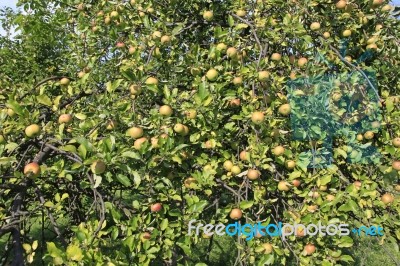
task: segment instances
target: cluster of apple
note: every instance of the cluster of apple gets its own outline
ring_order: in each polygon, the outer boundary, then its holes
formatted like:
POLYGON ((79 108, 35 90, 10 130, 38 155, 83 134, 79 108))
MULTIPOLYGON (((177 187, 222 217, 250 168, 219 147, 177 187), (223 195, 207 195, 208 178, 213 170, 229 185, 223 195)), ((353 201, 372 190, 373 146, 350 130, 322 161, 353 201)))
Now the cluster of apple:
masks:
MULTIPOLYGON (((342 16, 344 18, 351 18, 351 13, 350 13, 353 9, 357 8, 357 3, 349 3, 345 0, 341 0, 336 3, 336 8, 344 12, 342 16)), ((376 43, 379 40, 377 36, 373 36, 366 41, 366 49, 377 49, 378 47, 376 43)), ((310 29, 313 31, 319 31, 321 28, 321 24, 318 22, 312 22, 310 25, 310 29)), ((374 0, 370 2, 372 8, 378 8, 383 4, 383 0, 374 0)), ((361 11, 358 15, 362 23, 364 24, 368 23, 368 19, 361 11)), ((352 31, 349 29, 345 29, 342 33, 342 37, 349 37, 352 35, 352 31)), ((391 5, 387 4, 380 9, 384 12, 392 11, 393 7, 391 5)), ((321 34, 326 39, 330 38, 331 36, 330 32, 326 31, 321 34)), ((345 56, 346 61, 351 62, 352 58, 349 56, 345 56)), ((380 30, 382 27, 382 25, 377 25, 376 30, 380 30)))

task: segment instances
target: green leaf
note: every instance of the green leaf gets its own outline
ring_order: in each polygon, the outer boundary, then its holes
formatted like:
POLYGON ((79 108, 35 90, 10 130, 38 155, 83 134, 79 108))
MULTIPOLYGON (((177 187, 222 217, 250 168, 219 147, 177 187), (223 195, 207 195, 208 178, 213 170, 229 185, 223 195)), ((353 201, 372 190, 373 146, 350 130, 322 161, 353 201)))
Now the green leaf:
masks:
POLYGON ((228 23, 230 27, 233 27, 234 25, 234 20, 232 16, 230 15, 228 15, 228 23))
POLYGON ((347 236, 344 236, 340 238, 338 245, 338 247, 352 247, 353 245, 353 239, 351 237, 347 236))
POLYGON ((183 250, 185 254, 189 255, 191 254, 191 250, 190 247, 183 243, 179 242, 177 242, 177 245, 183 250))
POLYGON ((135 188, 138 188, 139 187, 141 182, 141 178, 139 174, 137 173, 139 172, 134 171, 130 174, 132 174, 134 178, 135 188))
POLYGON ((183 28, 184 23, 183 25, 183 23, 178 23, 178 25, 174 27, 174 28, 171 33, 173 36, 177 35, 183 28))
POLYGON ((78 113, 74 115, 76 116, 75 117, 79 119, 80 120, 84 120, 88 117, 84 114, 82 113, 78 113))
POLYGON ((163 220, 160 225, 160 229, 163 231, 167 228, 169 223, 167 218, 163 219, 163 220))
POLYGON ((261 266, 266 265, 270 265, 274 263, 274 258, 273 254, 265 254, 267 255, 263 255, 257 265, 261 266))
POLYGON ((131 182, 128 177, 124 175, 118 174, 117 176, 117 180, 122 184, 127 187, 131 186, 131 182))
POLYGON ((348 201, 344 204, 340 206, 338 210, 341 211, 347 212, 352 211, 354 213, 356 213, 358 210, 359 209, 357 203, 350 199, 349 201, 348 201))
POLYGON ((86 158, 87 152, 86 147, 84 145, 80 145, 78 148, 78 152, 80 157, 84 159, 86 158))
POLYGON ((204 200, 199 202, 198 202, 190 206, 188 210, 189 213, 200 212, 205 208, 206 205, 207 207, 208 202, 204 200))
POLYGON ((244 210, 252 207, 254 202, 252 201, 241 201, 239 207, 240 205, 240 209, 244 210))
POLYGON ((44 105, 48 106, 52 106, 52 102, 50 98, 46 95, 43 94, 43 95, 36 96, 38 102, 44 105))
POLYGON ((4 157, 0 158, 0 165, 6 165, 14 161, 16 161, 15 158, 9 157, 4 157))
POLYGON ((386 100, 386 109, 388 113, 389 111, 389 113, 393 111, 394 109, 394 105, 393 101, 389 98, 387 99, 386 100))
POLYGON ((127 152, 123 152, 121 155, 122 157, 126 157, 139 160, 141 159, 140 155, 138 153, 131 151, 125 151, 127 152))
POLYGON ((23 116, 23 110, 21 106, 14 100, 8 100, 8 102, 6 104, 7 107, 11 109, 17 114, 20 116, 23 116))
POLYGON ((348 262, 354 262, 354 259, 349 255, 342 255, 340 258, 340 260, 348 262))
POLYGON ((331 180, 332 177, 330 175, 327 175, 323 176, 320 180, 320 185, 324 185, 328 184, 331 180))
POLYGON ((48 242, 46 243, 47 245, 47 251, 51 257, 55 258, 60 257, 62 257, 63 252, 61 251, 63 250, 58 249, 54 243, 52 242, 48 242))

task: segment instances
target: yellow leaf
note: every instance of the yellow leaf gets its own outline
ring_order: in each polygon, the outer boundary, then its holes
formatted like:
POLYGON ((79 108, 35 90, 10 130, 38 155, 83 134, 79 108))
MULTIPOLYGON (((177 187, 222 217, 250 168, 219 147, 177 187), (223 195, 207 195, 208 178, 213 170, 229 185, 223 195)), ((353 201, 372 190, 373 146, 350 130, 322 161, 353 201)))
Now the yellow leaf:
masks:
POLYGON ((47 207, 51 208, 55 206, 54 205, 52 202, 48 201, 44 203, 44 206, 47 207))
POLYGON ((27 243, 25 243, 22 245, 27 254, 31 253, 32 249, 31 250, 31 245, 27 243))
POLYGON ((81 250, 78 246, 74 245, 69 245, 66 252, 67 254, 67 258, 74 261, 81 261, 83 259, 83 255, 81 250))
POLYGON ((36 250, 38 246, 38 242, 36 239, 32 244, 32 249, 35 250, 36 250))

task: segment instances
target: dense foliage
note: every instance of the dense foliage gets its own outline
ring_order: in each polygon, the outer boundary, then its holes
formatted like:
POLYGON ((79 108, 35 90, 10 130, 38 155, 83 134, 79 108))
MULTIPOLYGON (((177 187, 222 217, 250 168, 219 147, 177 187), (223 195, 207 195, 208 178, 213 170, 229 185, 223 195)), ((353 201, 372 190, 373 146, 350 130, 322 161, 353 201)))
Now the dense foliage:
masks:
MULTIPOLYGON (((15 29, 15 36, 0 37, 0 181, 0 230, 5 248, 3 262, 18 265, 29 263, 54 265, 205 265, 207 258, 192 259, 191 252, 207 235, 188 235, 188 223, 192 218, 204 223, 229 223, 239 219, 243 223, 348 223, 352 227, 379 225, 384 228, 384 236, 375 239, 381 243, 392 243, 396 249, 400 239, 399 215, 400 125, 399 97, 400 24, 396 17, 399 11, 380 0, 341 1, 321 0, 263 0, 251 1, 231 0, 217 1, 135 0, 127 1, 19 0, 20 11, 3 11, 3 27, 15 29), (312 111, 312 117, 303 115, 305 110, 312 111)), ((352 263, 353 258, 345 251, 353 247, 353 236, 303 236, 299 233, 284 240, 278 237, 257 237, 250 241, 237 237, 236 264, 245 265, 335 265, 352 263)))

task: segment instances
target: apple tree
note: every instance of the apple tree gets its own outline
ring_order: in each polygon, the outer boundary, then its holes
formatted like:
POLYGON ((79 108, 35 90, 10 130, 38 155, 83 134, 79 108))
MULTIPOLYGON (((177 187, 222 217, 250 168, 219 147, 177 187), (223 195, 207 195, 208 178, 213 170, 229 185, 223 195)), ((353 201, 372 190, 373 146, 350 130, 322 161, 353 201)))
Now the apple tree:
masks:
MULTIPOLYGON (((3 264, 89 265, 207 265, 207 258, 193 259, 192 252, 203 241, 212 242, 217 236, 188 234, 188 222, 193 219, 204 224, 253 223, 349 224, 350 228, 376 225, 385 228, 383 237, 372 236, 378 243, 390 243, 398 248, 400 237, 399 217, 400 165, 399 55, 400 49, 398 10, 382 0, 336 1, 223 0, 219 1, 133 0, 129 1, 19 0, 17 11, 2 10, 2 26, 12 34, 0 38, 0 174, 0 229, 3 264), (312 101, 289 101, 292 93, 306 97, 323 96, 321 116, 305 117, 307 131, 292 127, 293 118, 314 107, 312 101), (324 153, 325 132, 333 135, 329 163, 319 168, 310 166, 311 157, 324 153), (350 134, 336 135, 321 119, 331 116, 347 125, 363 124, 351 127, 350 134), (348 145, 349 139, 360 147, 375 147, 380 156, 375 160, 366 160, 369 154, 348 145), (376 93, 377 104, 369 102, 367 87, 376 93), (372 118, 378 107, 381 114, 378 120, 364 120, 365 116, 372 118), (298 83, 295 91, 290 91, 291 81, 313 81, 298 83)), ((236 237, 236 265, 345 265, 354 262, 348 251, 353 246, 355 235, 310 236, 301 231, 287 238, 257 236, 248 242, 242 237, 236 237)))

